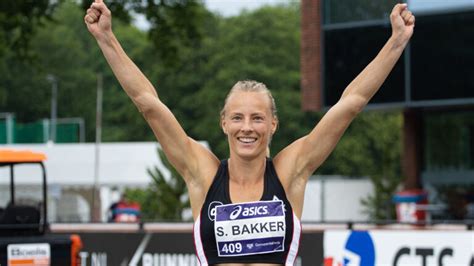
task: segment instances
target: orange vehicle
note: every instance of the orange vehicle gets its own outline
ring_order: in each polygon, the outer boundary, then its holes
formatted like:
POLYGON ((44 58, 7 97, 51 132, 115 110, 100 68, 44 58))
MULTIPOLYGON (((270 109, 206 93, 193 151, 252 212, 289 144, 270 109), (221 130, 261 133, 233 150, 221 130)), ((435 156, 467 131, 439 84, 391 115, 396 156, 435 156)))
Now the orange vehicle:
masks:
POLYGON ((0 168, 9 167, 9 180, 1 180, 9 184, 10 194, 9 200, 4 206, 0 206, 0 265, 49 265, 53 266, 66 265, 80 265, 79 256, 79 252, 82 247, 82 243, 78 235, 54 235, 48 233, 47 198, 47 179, 45 165, 46 155, 41 153, 26 151, 20 151, 0 149, 0 168), (41 184, 42 195, 40 201, 32 204, 19 201, 16 197, 15 168, 25 164, 32 165, 38 165, 42 171, 41 184))

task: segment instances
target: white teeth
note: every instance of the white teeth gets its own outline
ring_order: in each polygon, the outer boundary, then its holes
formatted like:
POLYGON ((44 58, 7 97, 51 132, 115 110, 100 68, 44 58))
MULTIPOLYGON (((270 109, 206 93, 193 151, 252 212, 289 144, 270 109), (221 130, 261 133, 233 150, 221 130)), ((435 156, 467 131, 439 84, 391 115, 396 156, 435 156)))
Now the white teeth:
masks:
POLYGON ((256 138, 255 138, 242 137, 237 139, 240 141, 246 143, 251 143, 256 141, 256 138))

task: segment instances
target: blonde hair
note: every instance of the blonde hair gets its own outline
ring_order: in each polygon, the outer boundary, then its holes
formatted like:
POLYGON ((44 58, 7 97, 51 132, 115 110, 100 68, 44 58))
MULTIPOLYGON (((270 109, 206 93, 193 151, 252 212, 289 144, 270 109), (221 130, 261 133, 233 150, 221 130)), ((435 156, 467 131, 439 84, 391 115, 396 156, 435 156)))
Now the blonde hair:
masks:
POLYGON ((266 86, 264 83, 259 82, 252 80, 244 80, 242 81, 238 81, 231 89, 227 95, 225 99, 224 105, 220 112, 221 117, 225 117, 225 108, 227 104, 229 98, 233 93, 238 91, 247 92, 261 92, 267 95, 270 101, 271 106, 270 107, 273 118, 277 119, 277 111, 275 101, 270 91, 266 86))

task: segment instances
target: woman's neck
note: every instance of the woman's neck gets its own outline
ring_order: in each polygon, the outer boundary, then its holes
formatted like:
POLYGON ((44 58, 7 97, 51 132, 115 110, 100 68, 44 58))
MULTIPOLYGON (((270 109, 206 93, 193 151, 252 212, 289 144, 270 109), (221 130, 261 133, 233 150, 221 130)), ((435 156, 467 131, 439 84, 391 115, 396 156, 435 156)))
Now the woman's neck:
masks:
POLYGON ((264 175, 266 163, 266 157, 258 158, 250 160, 246 160, 242 158, 238 157, 232 157, 228 159, 228 164, 229 176, 233 183, 234 182, 241 185, 252 185, 260 182, 264 175))

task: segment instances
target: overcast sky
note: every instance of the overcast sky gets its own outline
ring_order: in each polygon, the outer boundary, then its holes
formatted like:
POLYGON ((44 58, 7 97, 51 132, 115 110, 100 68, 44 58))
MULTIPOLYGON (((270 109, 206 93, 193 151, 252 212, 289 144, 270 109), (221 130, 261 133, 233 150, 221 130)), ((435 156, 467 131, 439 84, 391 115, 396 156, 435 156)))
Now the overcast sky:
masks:
POLYGON ((272 5, 291 2, 288 0, 205 0, 206 5, 208 9, 224 16, 231 16, 238 15, 243 9, 252 10, 260 7, 266 5, 272 5))

